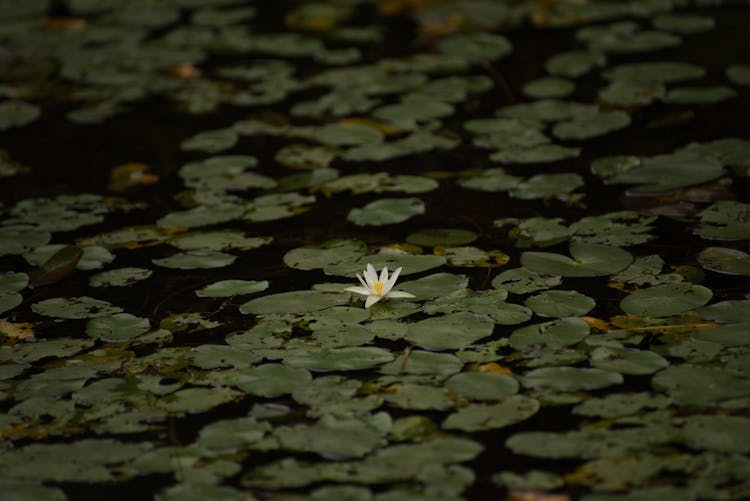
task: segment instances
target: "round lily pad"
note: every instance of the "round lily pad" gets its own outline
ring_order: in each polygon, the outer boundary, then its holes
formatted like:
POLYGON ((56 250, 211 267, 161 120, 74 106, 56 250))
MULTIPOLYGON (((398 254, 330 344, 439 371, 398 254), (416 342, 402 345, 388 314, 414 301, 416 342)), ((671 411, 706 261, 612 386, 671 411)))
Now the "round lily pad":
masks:
POLYGON ((697 260, 701 265, 705 269, 719 273, 731 275, 750 275, 750 255, 738 249, 723 247, 708 247, 700 252, 697 256, 697 260))
POLYGON ((240 306, 240 312, 259 315, 270 314, 283 314, 287 313, 296 314, 312 312, 340 305, 345 305, 349 303, 350 293, 341 294, 329 293, 311 290, 294 291, 263 296, 249 301, 240 306))
POLYGON ((0 314, 4 313, 13 309, 22 304, 23 300, 23 296, 17 292, 11 291, 0 291, 0 314))
POLYGON ((507 290, 509 292, 517 294, 524 294, 541 290, 549 289, 557 286, 562 283, 562 278, 555 274, 537 273, 524 268, 516 268, 504 271, 494 278, 491 284, 494 288, 507 290))
POLYGON ((346 217, 349 221, 359 226, 377 226, 400 223, 425 212, 425 205, 423 201, 417 198, 387 198, 374 201, 361 208, 353 208, 346 217))
POLYGON ((558 254, 543 252, 524 252, 521 257, 521 262, 524 267, 533 272, 557 275, 565 277, 590 277, 611 275, 623 270, 632 262, 633 256, 624 249, 596 244, 577 243, 573 242, 569 247, 572 258, 558 254))
POLYGON ((733 398, 750 396, 750 379, 739 377, 730 371, 719 368, 697 366, 684 364, 669 367, 658 373, 652 378, 652 386, 657 390, 667 392, 679 405, 696 405, 700 406, 713 405, 717 402, 733 398))
POLYGON ((41 115, 41 109, 36 105, 22 101, 4 101, 0 103, 0 131, 4 131, 11 128, 24 126, 36 120, 41 115))
POLYGON ((553 291, 546 291, 531 297, 524 301, 525 305, 538 315, 550 317, 565 317, 582 316, 589 312, 595 305, 594 299, 576 291, 572 291, 555 290, 553 291))
POLYGON ((108 342, 118 342, 127 341, 135 338, 148 331, 150 327, 150 319, 138 317, 128 313, 117 313, 112 315, 92 318, 87 322, 86 329, 86 334, 90 337, 108 342))
POLYGON ((620 110, 614 110, 614 111, 600 112, 575 117, 571 120, 556 124, 552 131, 555 136, 561 139, 568 140, 582 140, 606 134, 623 128, 629 125, 631 120, 628 114, 620 110))
POLYGON ((127 267, 109 270, 95 274, 89 280, 89 286, 94 287, 127 286, 146 279, 152 275, 153 271, 147 269, 134 267, 127 267))
POLYGON ((439 245, 464 245, 472 242, 477 239, 477 235, 472 231, 463 229, 442 228, 436 229, 421 230, 410 234, 406 237, 406 241, 415 245, 433 247, 439 245))
POLYGON ((528 96, 535 99, 552 98, 559 98, 567 96, 575 90, 575 83, 568 79, 557 77, 544 77, 532 81, 525 84, 522 89, 523 93, 528 96))
POLYGON ((123 310, 122 309, 112 305, 108 302, 85 296, 80 297, 66 298, 53 298, 45 300, 32 304, 31 308, 35 313, 46 316, 65 319, 76 319, 91 318, 119 313, 123 310))
MULTIPOLYGON (((381 254, 367 255, 360 257, 355 260, 350 260, 336 264, 326 265, 323 270, 326 274, 340 276, 355 277, 357 273, 362 273, 365 269, 367 264, 372 264, 374 268, 378 271, 385 267, 392 271, 400 267, 402 268, 400 276, 404 276, 418 273, 439 267, 446 263, 446 258, 442 256, 428 255, 398 254, 382 253, 381 254)), ((398 283, 395 288, 398 289, 398 283)))
POLYGON ((695 339, 720 344, 724 346, 744 346, 750 344, 750 322, 745 321, 721 326, 715 328, 702 330, 697 332, 691 336, 695 339))
POLYGON ((562 391, 590 391, 613 385, 621 384, 624 380, 620 373, 593 368, 555 367, 545 367, 530 371, 520 379, 524 387, 539 389, 562 391))
POLYGON ((469 399, 482 400, 498 400, 514 394, 518 392, 519 385, 516 379, 511 376, 486 372, 461 372, 450 377, 445 383, 447 388, 469 399))
POLYGON ((343 347, 341 348, 315 348, 294 350, 284 357, 284 363, 291 367, 300 367, 317 371, 350 370, 361 370, 379 366, 393 360, 393 356, 389 351, 376 347, 343 347))
POLYGON ((544 348, 557 349, 578 343, 589 335, 589 325, 579 318, 569 317, 527 326, 514 330, 510 337, 510 342, 513 348, 522 351, 529 351, 544 348))
POLYGON ((378 129, 366 125, 351 123, 343 123, 339 124, 329 124, 315 130, 315 139, 324 144, 336 146, 351 146, 383 141, 384 135, 378 129))
POLYGON ((442 53, 453 56, 457 56, 468 61, 487 61, 499 59, 507 55, 512 52, 513 46, 506 38, 501 35, 483 32, 475 33, 460 33, 445 38, 438 43, 438 48, 442 53))
POLYGON ((540 405, 537 400, 523 395, 513 395, 496 404, 471 404, 458 410, 446 418, 442 425, 443 429, 457 429, 470 432, 484 430, 502 428, 524 421, 538 412, 540 405))
POLYGON ((268 288, 269 282, 264 280, 260 281, 234 280, 225 280, 216 282, 195 291, 195 294, 199 297, 230 297, 236 295, 250 294, 260 292, 268 288))
POLYGON ((494 329, 494 323, 488 316, 465 312, 454 313, 454 314, 430 318, 410 324, 405 336, 408 341, 423 348, 434 350, 456 350, 465 347, 482 338, 490 335, 494 329))
POLYGON ((299 247, 291 250, 286 253, 283 258, 285 264, 292 268, 303 270, 309 270, 318 268, 322 268, 347 261, 355 260, 367 252, 367 246, 359 240, 346 240, 342 239, 328 241, 318 246, 311 246, 299 247))
POLYGON ((230 265, 236 260, 236 256, 226 253, 210 251, 190 251, 188 252, 178 253, 168 257, 164 258, 153 259, 152 262, 157 265, 162 267, 176 269, 210 269, 224 267, 230 265))
POLYGON ((597 368, 621 373, 627 375, 643 375, 652 374, 668 366, 669 362, 664 358, 658 354, 651 351, 643 350, 631 350, 622 348, 599 346, 591 353, 590 357, 591 365, 597 368))
POLYGON ((641 316, 660 317, 673 315, 703 306, 712 298, 713 292, 706 287, 685 282, 659 285, 634 292, 621 301, 620 306, 625 312, 631 315, 641 316))

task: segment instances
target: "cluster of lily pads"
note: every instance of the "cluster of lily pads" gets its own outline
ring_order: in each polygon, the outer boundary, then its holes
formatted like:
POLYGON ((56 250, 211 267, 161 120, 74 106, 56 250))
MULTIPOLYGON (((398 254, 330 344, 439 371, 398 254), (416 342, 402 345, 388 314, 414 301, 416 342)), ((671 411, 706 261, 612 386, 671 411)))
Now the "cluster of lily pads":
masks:
POLYGON ((689 134, 647 145, 654 131, 668 135, 729 102, 749 103, 750 65, 736 61, 710 68, 678 57, 681 43, 707 36, 729 15, 750 16, 748 6, 671 0, 561 2, 383 0, 292 2, 285 8, 233 0, 0 0, 0 131, 13 132, 13 142, 0 140, 0 177, 5 186, 35 177, 35 166, 14 154, 14 141, 32 141, 39 123, 112 136, 106 126, 155 104, 194 126, 172 149, 180 165, 158 165, 161 152, 113 168, 99 193, 51 192, 0 205, 0 385, 0 488, 22 500, 61 500, 92 485, 123 489, 150 478, 157 499, 339 499, 387 501, 482 499, 501 496, 581 495, 585 501, 653 499, 738 499, 750 496, 750 298, 749 277, 750 204, 742 191, 750 171, 748 125, 736 123, 736 138, 689 134), (525 59, 524 28, 545 37, 552 28, 568 48, 534 63, 525 59), (521 84, 505 77, 536 63, 538 74, 521 84), (404 22, 411 26, 410 43, 393 52, 389 37, 403 36, 404 22))

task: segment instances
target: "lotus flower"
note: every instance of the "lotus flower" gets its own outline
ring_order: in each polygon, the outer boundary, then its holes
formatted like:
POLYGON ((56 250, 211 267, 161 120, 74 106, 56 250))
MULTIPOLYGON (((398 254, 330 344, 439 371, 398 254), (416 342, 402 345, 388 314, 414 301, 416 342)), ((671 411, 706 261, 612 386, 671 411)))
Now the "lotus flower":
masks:
POLYGON ((385 266, 381 271, 379 277, 373 265, 368 263, 363 274, 364 278, 357 273, 357 277, 362 286, 356 286, 348 287, 344 290, 351 292, 367 296, 365 307, 368 308, 382 299, 387 298, 412 298, 416 296, 405 291, 396 291, 392 289, 403 267, 397 268, 389 278, 388 270, 385 266))

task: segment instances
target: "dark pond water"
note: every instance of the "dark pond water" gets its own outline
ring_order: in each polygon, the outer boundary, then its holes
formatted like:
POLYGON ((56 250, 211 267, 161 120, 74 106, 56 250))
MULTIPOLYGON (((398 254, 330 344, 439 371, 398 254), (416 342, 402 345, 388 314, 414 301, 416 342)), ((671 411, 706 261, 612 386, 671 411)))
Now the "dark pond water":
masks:
POLYGON ((750 321, 749 258, 750 78, 750 6, 745 2, 504 2, 474 1, 242 2, 231 0, 37 0, 21 4, 0 0, 0 388, 2 394, 0 488, 20 499, 141 499, 530 500, 743 499, 750 496, 750 321), (368 264, 402 270, 393 294, 366 308, 364 295, 350 290, 368 264))

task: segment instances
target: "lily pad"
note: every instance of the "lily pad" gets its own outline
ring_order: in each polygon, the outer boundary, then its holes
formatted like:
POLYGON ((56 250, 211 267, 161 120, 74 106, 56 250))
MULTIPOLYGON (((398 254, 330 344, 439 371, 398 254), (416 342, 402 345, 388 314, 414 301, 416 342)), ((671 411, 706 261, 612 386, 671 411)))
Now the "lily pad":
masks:
POLYGON ((89 280, 89 286, 94 287, 128 286, 146 279, 152 275, 153 271, 144 268, 128 267, 109 270, 95 274, 89 280))
POLYGON ((589 391, 623 383, 624 379, 620 373, 593 368, 555 367, 545 367, 530 371, 521 378, 521 383, 528 388, 563 391, 589 391))
POLYGON ((284 256, 284 263, 288 266, 295 269, 308 270, 319 268, 323 268, 329 265, 333 265, 358 258, 367 252, 367 246, 363 243, 357 240, 332 240, 324 243, 318 246, 308 246, 295 248, 287 252, 284 256))
POLYGON ((596 302, 590 297, 582 294, 576 291, 565 291, 558 290, 554 291, 546 291, 531 297, 524 301, 524 304, 537 314, 541 316, 554 317, 564 317, 583 316, 594 308, 596 302))
POLYGON ((443 429, 459 429, 467 432, 501 428, 515 424, 526 420, 538 412, 540 405, 537 400, 521 395, 513 395, 496 404, 471 404, 458 410, 446 418, 442 425, 443 429))
POLYGON ((591 365, 597 368, 621 373, 627 375, 643 375, 652 374, 668 366, 669 362, 664 358, 658 354, 651 351, 643 350, 631 350, 623 348, 600 346, 593 351, 590 356, 591 365))
POLYGON ((86 329, 86 333, 89 337, 108 342, 119 342, 131 340, 143 334, 148 331, 150 327, 150 319, 138 317, 128 313, 117 313, 109 316, 103 316, 92 318, 87 322, 86 329))
POLYGON ((463 229, 443 228, 437 229, 422 230, 410 234, 406 237, 406 241, 415 245, 433 247, 439 245, 464 245, 472 242, 477 239, 477 235, 472 231, 463 229))
POLYGON ((637 291, 624 298, 620 303, 620 307, 628 314, 639 316, 661 317, 673 315, 703 306, 712 298, 713 292, 706 287, 685 282, 659 285, 637 291))
POLYGON ((697 256, 697 260, 703 268, 712 271, 723 274, 734 275, 750 275, 750 255, 738 249, 723 247, 709 247, 702 250, 697 256))
POLYGON ((562 122, 556 124, 552 131, 555 136, 561 139, 568 140, 582 140, 607 134, 626 127, 630 124, 631 120, 628 114, 619 110, 600 112, 575 117, 571 120, 562 122))
POLYGON ((400 223, 425 212, 425 205, 423 201, 417 198, 404 198, 400 199, 386 198, 374 201, 361 208, 352 209, 346 217, 349 221, 359 226, 379 226, 400 223))
POLYGON ((236 260, 236 256, 226 253, 210 251, 190 251, 188 252, 178 253, 168 257, 153 259, 152 262, 157 265, 162 267, 176 269, 209 269, 225 267, 231 264, 236 260))
POLYGON ((294 350, 284 357, 284 362, 291 367, 299 367, 317 371, 348 370, 361 370, 379 366, 393 360, 393 356, 389 351, 375 347, 344 347, 336 348, 305 349, 294 350))
POLYGON ((491 285, 497 289, 502 289, 515 294, 524 294, 552 288, 562 284, 562 278, 557 274, 537 273, 524 268, 515 268, 502 272, 493 279, 491 285))
POLYGON ((66 298, 52 298, 31 304, 31 310, 38 314, 55 318, 68 319, 75 319, 92 318, 120 313, 122 309, 112 305, 108 302, 85 296, 80 297, 66 298))
POLYGON ((524 267, 533 272, 557 275, 565 277, 584 277, 605 276, 613 274, 623 270, 632 262, 633 258, 630 253, 620 248, 595 244, 575 243, 570 244, 569 248, 572 258, 558 254, 543 252, 524 252, 521 257, 521 262, 524 267))
POLYGON ((488 316, 465 312, 454 313, 454 314, 426 319, 410 324, 405 335, 407 340, 417 346, 433 350, 456 350, 468 346, 474 342, 491 334, 494 329, 494 323, 488 316))
POLYGON ((296 314, 312 312, 336 306, 349 304, 350 293, 338 294, 309 290, 305 291, 294 291, 268 295, 248 301, 240 306, 240 312, 258 315, 277 314, 296 314))
POLYGON ((727 370, 716 368, 684 365, 668 367, 654 376, 651 383, 654 389, 665 392, 680 405, 711 406, 721 401, 750 395, 750 379, 741 378, 727 370))
POLYGON ((519 385, 516 379, 511 376, 493 373, 475 372, 462 372, 452 376, 445 382, 445 386, 449 389, 467 398, 477 400, 498 400, 512 395, 518 392, 519 385))
POLYGON ((195 291, 196 296, 201 297, 230 297, 236 295, 253 294, 267 289, 269 285, 269 281, 226 280, 216 282, 195 291))
POLYGON ((510 337, 511 346, 517 350, 524 351, 531 351, 543 348, 557 349, 576 344, 586 338, 589 334, 589 326, 582 319, 570 317, 527 326, 514 330, 510 337))

